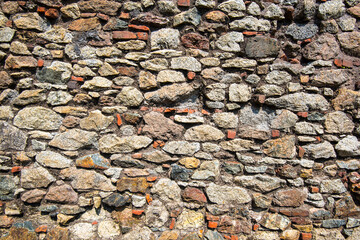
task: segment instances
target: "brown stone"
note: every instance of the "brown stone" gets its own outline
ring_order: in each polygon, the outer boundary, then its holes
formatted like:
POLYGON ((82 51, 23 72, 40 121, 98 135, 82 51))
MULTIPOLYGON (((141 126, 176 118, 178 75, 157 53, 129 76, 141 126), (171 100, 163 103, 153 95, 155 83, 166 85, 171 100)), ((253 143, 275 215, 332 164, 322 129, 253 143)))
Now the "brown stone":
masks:
POLYGON ((133 178, 121 177, 117 182, 117 190, 121 192, 127 190, 134 193, 138 192, 145 193, 149 185, 144 177, 137 178, 133 178))
POLYGON ((115 222, 119 223, 121 230, 124 233, 130 231, 133 227, 141 222, 141 219, 133 217, 131 208, 127 208, 122 211, 112 211, 111 215, 115 222))
POLYGON ((236 219, 232 218, 229 216, 222 216, 221 218, 217 229, 219 232, 231 234, 237 234, 241 233, 250 234, 251 232, 251 223, 249 222, 244 218, 236 219))
POLYGON ((45 238, 45 240, 70 240, 69 231, 67 228, 58 227, 54 227, 56 228, 51 229, 47 234, 45 238))
POLYGON ((3 71, 0 71, 0 89, 4 89, 9 87, 12 83, 13 85, 13 81, 12 79, 7 72, 3 71))
POLYGON ((275 193, 274 197, 274 201, 277 205, 285 207, 298 207, 302 205, 307 196, 307 195, 304 191, 297 189, 291 189, 289 190, 281 190, 275 193))
POLYGON ((350 195, 348 195, 339 200, 335 203, 335 217, 342 218, 354 216, 356 216, 360 213, 360 209, 355 203, 353 199, 350 195))
POLYGON ((46 191, 37 189, 36 189, 25 192, 21 197, 21 200, 28 203, 37 203, 41 201, 43 197, 46 193, 46 191))
POLYGON ((336 35, 339 41, 341 46, 347 53, 357 57, 360 57, 360 32, 355 31, 353 32, 347 32, 336 35))
POLYGON ((360 3, 355 6, 348 9, 348 12, 352 15, 359 18, 360 16, 360 3))
POLYGON ((92 17, 94 18, 89 18, 79 19, 74 21, 70 24, 68 28, 69 30, 78 31, 88 31, 97 28, 100 24, 99 19, 96 17, 92 17))
POLYGON ((1 240, 36 240, 38 239, 36 233, 30 231, 26 228, 11 227, 9 234, 6 236, 1 238, 1 240))
POLYGON ((80 118, 72 116, 66 116, 63 121, 62 123, 65 127, 70 128, 76 127, 79 123, 80 122, 80 118))
POLYGON ((116 15, 118 10, 121 6, 121 2, 120 4, 118 1, 98 0, 88 0, 84 1, 78 2, 79 8, 82 12, 92 12, 99 13, 97 12, 103 13, 109 15, 116 15))
POLYGON ((270 137, 270 131, 254 129, 255 128, 244 127, 240 127, 239 129, 238 136, 244 138, 253 138, 263 140, 268 140, 270 137))
POLYGON ((179 235, 180 234, 176 231, 166 231, 162 233, 158 240, 177 240, 179 235))
POLYGON ((183 35, 181 38, 181 40, 184 46, 188 48, 204 49, 207 50, 209 49, 209 40, 205 37, 197 33, 190 33, 183 35))
POLYGON ((326 34, 321 35, 317 40, 310 43, 303 49, 303 56, 308 59, 311 60, 329 60, 334 58, 339 54, 340 50, 339 46, 334 36, 328 33, 324 33, 326 34))
POLYGON ((48 192, 45 197, 45 199, 52 202, 65 203, 76 203, 78 198, 78 194, 74 191, 72 187, 69 185, 63 184, 65 185, 55 186, 51 186, 48 191, 48 192))
POLYGON ((338 90, 338 94, 335 99, 332 100, 332 104, 335 110, 339 111, 340 110, 351 110, 357 108, 357 103, 360 99, 360 92, 351 90, 344 88, 342 88, 338 90))
POLYGON ((200 203, 206 203, 207 201, 205 194, 200 189, 191 187, 186 187, 182 193, 182 196, 185 201, 187 201, 192 202, 192 201, 200 203))
POLYGON ((37 66, 37 60, 34 58, 30 56, 17 56, 9 55, 7 59, 5 61, 5 69, 11 69, 30 68, 36 68, 37 66))
POLYGON ((1 215, 0 218, 0 227, 3 228, 7 228, 12 227, 10 226, 14 223, 14 219, 11 217, 9 217, 5 215, 1 215))
POLYGON ((181 136, 184 129, 182 126, 175 123, 171 120, 165 117, 162 113, 152 112, 145 115, 144 118, 146 124, 143 129, 144 133, 149 135, 154 138, 156 138, 162 140, 166 140, 176 138, 181 136))
POLYGON ((157 16, 151 13, 143 13, 145 14, 141 14, 131 20, 131 23, 138 23, 142 24, 155 26, 158 27, 162 27, 166 26, 169 22, 168 18, 157 16))
POLYGON ((227 18, 225 13, 224 13, 220 11, 212 11, 208 13, 205 16, 206 19, 210 21, 217 22, 225 22, 227 18))
POLYGON ((289 159, 293 158, 296 154, 295 141, 295 136, 287 136, 280 138, 266 141, 263 145, 263 152, 267 155, 271 157, 285 158, 289 158, 289 159))
POLYGON ((295 167, 294 167, 290 165, 285 165, 277 169, 277 175, 281 177, 293 179, 297 178, 299 174, 295 167))

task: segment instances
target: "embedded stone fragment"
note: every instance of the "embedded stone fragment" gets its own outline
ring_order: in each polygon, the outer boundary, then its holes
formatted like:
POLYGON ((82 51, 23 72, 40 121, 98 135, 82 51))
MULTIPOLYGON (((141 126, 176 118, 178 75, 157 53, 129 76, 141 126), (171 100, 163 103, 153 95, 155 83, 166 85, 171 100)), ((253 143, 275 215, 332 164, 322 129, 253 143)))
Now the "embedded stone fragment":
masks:
POLYGON ((73 38, 73 37, 70 32, 66 29, 56 25, 54 27, 50 29, 43 33, 38 34, 39 37, 44 39, 50 42, 59 43, 71 43, 73 38))
POLYGON ((225 63, 221 66, 224 68, 235 68, 244 69, 253 70, 255 66, 256 68, 257 62, 254 60, 253 60, 242 58, 233 58, 235 59, 230 59, 225 61, 225 63))
POLYGON ((137 22, 143 24, 147 24, 158 27, 162 27, 168 24, 169 23, 169 19, 165 17, 163 17, 157 16, 151 13, 142 13, 144 14, 140 14, 136 17, 131 20, 131 22, 137 22))
POLYGON ((317 94, 311 94, 300 92, 302 93, 295 93, 282 96, 279 98, 269 98, 265 100, 265 103, 270 105, 275 106, 278 108, 284 108, 293 111, 300 111, 319 110, 324 111, 328 110, 329 106, 329 104, 325 98, 321 95, 317 94))
POLYGON ((156 77, 151 72, 145 71, 141 71, 139 74, 139 87, 142 89, 147 90, 158 87, 157 86, 156 77))
POLYGON ((201 49, 208 50, 209 48, 209 40, 205 37, 197 33, 187 33, 181 37, 181 41, 185 47, 190 48, 201 49))
POLYGON ((177 49, 179 44, 180 44, 180 34, 178 30, 176 29, 168 28, 164 28, 157 31, 152 32, 151 35, 151 50, 170 49, 177 49))
MULTIPOLYGON (((313 235, 315 239, 320 240, 334 239, 341 240, 345 240, 345 238, 340 231, 341 230, 335 229, 315 228, 314 228, 313 235)), ((350 238, 351 240, 351 237, 350 238)))
POLYGON ((56 180, 45 168, 41 167, 30 167, 26 168, 21 169, 21 185, 22 187, 27 189, 36 188, 47 187, 48 185, 56 180))
POLYGON ((77 150, 83 147, 89 147, 93 146, 95 147, 98 145, 97 140, 97 134, 93 132, 90 132, 78 129, 71 129, 67 131, 62 133, 57 134, 49 143, 49 145, 58 148, 65 150, 77 150))
POLYGON ((257 174, 259 175, 249 176, 241 176, 235 177, 235 183, 236 183, 243 187, 252 189, 256 191, 263 192, 268 192, 276 189, 281 187, 282 186, 286 183, 286 181, 276 177, 272 177, 264 175, 261 175, 257 174))
MULTIPOLYGON (((150 162, 156 163, 160 163, 172 161, 176 161, 177 159, 178 158, 173 158, 169 155, 162 151, 160 151, 156 150, 156 151, 147 152, 143 153, 143 159, 150 162)), ((168 141, 167 144, 169 143, 168 141)))
POLYGON ((101 239, 108 239, 115 238, 119 238, 121 233, 119 225, 113 221, 101 221, 98 226, 98 234, 101 239))
POLYGON ((322 142, 324 143, 315 144, 311 144, 304 146, 303 147, 308 155, 316 159, 323 158, 332 158, 336 157, 336 154, 332 144, 327 141, 322 142))
POLYGON ((225 136, 221 131, 216 128, 209 125, 201 125, 190 128, 186 131, 184 136, 186 140, 193 141, 200 141, 204 142, 205 141, 215 141, 223 139, 225 136))
POLYGON ((276 39, 274 39, 267 37, 260 36, 256 36, 256 37, 249 39, 246 45, 245 50, 247 56, 251 58, 259 58, 272 57, 276 57, 278 54, 280 48, 276 39))
POLYGON ((129 228, 132 230, 121 237, 124 240, 140 240, 138 239, 145 240, 154 240, 156 239, 153 232, 147 227, 144 226, 144 227, 137 226, 133 228, 129 228))
POLYGON ((202 203, 206 203, 207 201, 205 194, 200 190, 201 189, 191 187, 186 187, 182 193, 182 198, 186 201, 191 202, 202 203))
POLYGON ((171 120, 167 118, 162 114, 156 112, 153 112, 149 113, 144 116, 144 120, 146 124, 143 128, 143 132, 149 134, 151 137, 159 139, 164 140, 180 137, 181 136, 184 129, 181 125, 176 124, 171 120))
POLYGON ((155 183, 151 190, 151 193, 158 195, 161 200, 167 202, 180 202, 181 200, 181 190, 180 188, 175 181, 171 181, 170 179, 166 178, 162 178, 157 182, 155 183))
MULTIPOLYGON (((141 92, 137 89, 133 87, 123 87, 122 91, 116 96, 115 102, 122 104, 126 106, 139 106, 142 102, 144 99, 144 98, 141 92)), ((145 96, 146 98, 146 93, 145 96)))
POLYGON ((347 136, 339 141, 336 145, 335 148, 339 156, 359 156, 360 154, 360 141, 358 141, 357 137, 353 136, 347 136))
POLYGON ((65 168, 69 167, 73 165, 73 161, 72 160, 67 158, 60 154, 52 151, 42 151, 36 155, 36 161, 45 167, 56 168, 65 168))
POLYGON ((13 19, 12 19, 16 27, 20 29, 28 29, 28 30, 32 29, 40 31, 44 31, 48 26, 48 24, 45 20, 41 18, 37 12, 33 13, 20 13, 13 16, 13 19))
POLYGON ((225 150, 233 152, 242 151, 251 149, 252 146, 254 146, 254 141, 250 140, 238 139, 232 139, 234 140, 220 142, 220 146, 225 150))
POLYGON ((242 17, 243 15, 242 11, 246 10, 246 7, 243 1, 244 0, 228 0, 218 5, 218 9, 219 9, 227 13, 231 17, 242 17))
POLYGON ((9 87, 9 86, 13 84, 13 81, 9 74, 5 71, 0 71, 0 89, 4 89, 9 87))
POLYGON ((73 225, 69 228, 70 232, 70 239, 79 240, 90 240, 96 238, 96 227, 90 223, 80 222, 73 225))
POLYGON ((231 30, 235 30, 240 31, 244 30, 249 31, 261 31, 266 32, 270 31, 271 27, 271 25, 270 21, 262 19, 259 19, 252 16, 247 16, 243 18, 238 20, 233 21, 229 24, 231 30))
POLYGON ((0 177, 0 200, 5 201, 11 200, 14 198, 14 194, 16 189, 16 183, 14 178, 10 176, 2 175, 0 177))
POLYGON ((12 111, 10 106, 0 106, 0 120, 8 120, 13 118, 14 116, 13 112, 12 111))
POLYGON ((151 144, 152 140, 152 139, 149 138, 144 136, 137 136, 119 137, 115 134, 107 134, 109 135, 105 135, 99 139, 99 148, 101 152, 106 153, 126 153, 143 148, 144 148, 151 144))
POLYGON ((189 155, 189 156, 194 154, 200 150, 200 144, 195 142, 179 141, 168 141, 163 148, 164 151, 172 154, 185 155, 189 155))
POLYGON ((195 90, 190 84, 184 83, 179 84, 175 83, 176 84, 168 85, 164 86, 158 90, 152 92, 148 92, 144 94, 146 100, 156 103, 162 103, 166 105, 174 103, 187 98, 191 96, 194 92, 195 90))
POLYGON ((335 70, 324 70, 317 73, 314 77, 312 83, 316 86, 330 86, 328 87, 334 86, 338 86, 348 81, 352 81, 353 77, 351 73, 345 70, 337 69, 335 70))
POLYGON ((31 225, 31 229, 23 227, 22 228, 21 222, 19 227, 11 227, 10 230, 6 236, 2 237, 2 240, 13 240, 15 239, 20 240, 24 239, 25 240, 37 240, 37 234, 32 230, 34 230, 32 224, 31 225))
POLYGON ((356 31, 352 31, 354 32, 349 32, 338 34, 337 37, 339 41, 342 48, 345 49, 345 52, 356 57, 359 57, 360 55, 360 32, 356 31))
POLYGON ((85 83, 80 87, 83 89, 91 90, 96 91, 105 90, 103 89, 111 88, 113 82, 103 77, 95 77, 91 80, 85 81, 85 83))
POLYGON ((178 69, 190 71, 199 72, 201 71, 201 64, 193 57, 179 57, 177 58, 172 58, 171 63, 171 68, 174 69, 178 69))
POLYGON ((355 126, 353 122, 349 119, 345 113, 340 111, 335 111, 337 112, 332 112, 325 115, 325 131, 328 133, 351 133, 353 130, 355 126))
POLYGON ((118 193, 114 193, 104 199, 102 202, 107 205, 111 207, 116 207, 116 208, 125 206, 131 202, 131 200, 130 196, 126 194, 122 195, 118 193))
POLYGON ((280 138, 266 141, 263 145, 263 152, 267 155, 271 157, 284 158, 293 158, 296 154, 295 140, 295 136, 287 136, 280 138))
POLYGON ((111 192, 116 190, 116 187, 112 185, 111 181, 103 175, 98 173, 93 170, 89 170, 79 169, 73 167, 71 168, 63 169, 60 173, 60 175, 67 179, 71 179, 71 185, 74 189, 79 190, 92 190, 109 191, 111 192))
POLYGON ((79 9, 84 12, 93 12, 97 13, 100 12, 109 15, 116 15, 118 10, 121 6, 121 3, 117 2, 118 1, 98 0, 92 0, 88 1, 82 1, 78 3, 79 9))
POLYGON ((63 203, 76 203, 78 199, 78 195, 73 189, 70 185, 64 184, 57 186, 51 186, 48 191, 45 197, 45 200, 52 202, 63 203))
POLYGON ((50 91, 47 98, 47 103, 53 106, 61 105, 65 105, 73 99, 72 95, 67 92, 63 91, 50 91))
POLYGON ((174 16, 173 22, 173 26, 175 27, 180 25, 183 24, 191 24, 195 26, 199 25, 200 24, 201 16, 198 12, 197 8, 195 7, 187 11, 180 13, 179 14, 174 16))
POLYGON ((237 187, 223 186, 217 185, 213 183, 209 183, 211 184, 206 188, 206 193, 210 201, 215 203, 218 204, 225 204, 227 205, 234 204, 234 205, 247 203, 251 201, 251 197, 244 188, 237 187))
POLYGON ((80 120, 80 126, 82 129, 89 130, 93 130, 97 131, 106 129, 109 125, 113 122, 114 118, 110 116, 106 116, 102 114, 100 110, 97 110, 90 112, 88 117, 84 118, 80 120))
POLYGON ((20 128, 28 129, 49 130, 57 130, 60 126, 62 123, 63 118, 50 109, 42 107, 28 107, 19 111, 17 115, 15 116, 14 121, 14 125, 20 128))
POLYGON ((116 43, 116 47, 122 50, 126 50, 130 51, 135 50, 141 50, 145 48, 146 47, 146 43, 144 41, 138 40, 132 40, 128 41, 120 42, 116 43))
POLYGON ((187 229, 192 228, 190 229, 203 227, 205 222, 203 213, 199 211, 198 212, 193 210, 185 209, 184 209, 177 219, 175 227, 177 229, 187 229))
POLYGON ((4 121, 0 121, 0 150, 12 150, 23 151, 26 147, 27 135, 26 133, 11 125, 4 121))
POLYGON ((47 67, 43 67, 42 69, 37 71, 36 76, 39 81, 48 83, 57 84, 65 84, 70 78, 73 70, 71 64, 59 61, 53 61, 51 65, 47 67))
POLYGON ((23 43, 18 41, 13 41, 10 46, 10 52, 16 55, 31 55, 31 54, 26 45, 26 44, 23 43))
POLYGON ((74 31, 80 31, 84 32, 92 30, 100 26, 100 22, 98 18, 96 17, 92 17, 94 18, 82 18, 74 21, 69 25, 68 29, 74 31))
POLYGON ((302 40, 312 38, 318 32, 318 28, 317 25, 308 23, 307 24, 303 24, 291 23, 293 24, 289 25, 286 31, 286 34, 294 38, 292 39, 298 40, 302 40))
POLYGON ((329 60, 334 58, 339 54, 340 50, 339 46, 334 36, 330 34, 326 33, 320 36, 317 40, 310 43, 302 50, 303 52, 303 56, 308 59, 311 60, 329 60))

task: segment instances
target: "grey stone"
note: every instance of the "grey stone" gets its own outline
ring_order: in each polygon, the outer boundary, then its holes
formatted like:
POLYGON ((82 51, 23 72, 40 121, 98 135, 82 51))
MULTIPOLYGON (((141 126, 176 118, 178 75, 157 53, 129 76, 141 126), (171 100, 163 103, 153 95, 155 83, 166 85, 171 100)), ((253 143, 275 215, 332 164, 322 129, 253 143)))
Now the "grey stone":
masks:
POLYGON ((54 27, 50 29, 43 33, 38 34, 38 37, 42 38, 50 42, 59 43, 71 43, 73 38, 73 37, 70 31, 60 26, 55 25, 54 27))
POLYGON ((201 20, 201 16, 198 11, 196 7, 194 7, 187 11, 186 11, 174 16, 173 22, 173 26, 175 27, 178 26, 182 24, 194 24, 192 25, 197 26, 199 25, 201 20))
POLYGON ((102 114, 100 110, 96 110, 89 113, 88 117, 84 118, 80 120, 80 126, 82 129, 89 130, 93 130, 97 131, 106 129, 109 125, 113 122, 114 118, 110 116, 108 117, 102 114))
POLYGON ((285 93, 285 89, 279 86, 271 84, 265 84, 267 85, 263 85, 257 88, 256 87, 256 91, 265 95, 266 97, 271 96, 280 96, 284 94, 285 93))
MULTIPOLYGON (((199 180, 207 180, 214 181, 219 177, 220 173, 220 164, 219 160, 216 160, 212 161, 206 161, 202 162, 202 163, 198 169, 196 169, 194 173, 191 177, 192 179, 199 180)), ((198 157, 198 155, 195 156, 198 157)))
POLYGON ((225 150, 233 152, 248 150, 254 145, 254 142, 252 140, 236 139, 232 139, 234 140, 220 142, 220 146, 225 150))
POLYGON ((344 5, 342 0, 333 0, 335 1, 330 1, 320 4, 318 10, 318 15, 321 19, 325 20, 333 18, 338 18, 342 16, 345 12, 345 5, 344 5))
POLYGON ((169 218, 169 214, 166 208, 161 201, 157 200, 154 200, 150 206, 147 209, 145 213, 145 224, 150 227, 155 227, 159 228, 163 226, 167 221, 169 218))
POLYGON ((5 120, 12 119, 14 116, 13 112, 10 106, 0 106, 0 118, 1 120, 5 120))
POLYGON ((351 133, 353 130, 355 126, 351 119, 347 117, 347 116, 344 112, 340 111, 334 111, 336 112, 332 112, 325 115, 325 124, 324 122, 325 127, 325 131, 328 133, 351 133))
POLYGON ((330 106, 326 99, 321 95, 317 94, 299 93, 294 93, 292 94, 285 95, 278 98, 269 98, 265 100, 265 103, 270 105, 277 106, 277 108, 284 108, 293 111, 303 111, 316 110, 320 110, 324 111, 329 109, 330 106))
POLYGON ((251 16, 247 16, 241 19, 232 21, 229 25, 231 30, 235 30, 239 31, 243 30, 252 31, 262 31, 266 32, 270 31, 271 27, 271 25, 270 21, 262 19, 259 19, 251 16))
POLYGON ((318 28, 317 25, 309 23, 305 24, 292 23, 287 29, 286 32, 286 34, 294 38, 292 39, 298 40, 302 40, 306 39, 311 38, 318 32, 318 28))
POLYGON ((35 188, 47 187, 48 185, 56 180, 55 177, 50 174, 45 168, 41 167, 28 167, 30 168, 25 168, 21 170, 21 186, 28 189, 35 188))
POLYGON ((80 18, 80 10, 77 3, 73 3, 65 6, 60 9, 61 13, 65 15, 66 17, 74 19, 80 18))
POLYGON ((164 70, 168 68, 168 63, 166 59, 162 58, 157 58, 149 60, 140 63, 140 64, 144 69, 152 71, 159 71, 164 70))
POLYGON ((19 95, 14 99, 13 104, 18 105, 25 105, 42 102, 43 101, 46 99, 46 95, 44 90, 42 89, 37 89, 35 90, 25 90, 19 95))
POLYGON ((83 147, 88 147, 93 146, 97 147, 98 143, 97 142, 97 134, 95 133, 77 129, 71 129, 65 132, 61 133, 60 133, 53 138, 54 139, 49 142, 49 145, 58 148, 65 150, 77 150, 83 147))
POLYGON ((233 59, 225 60, 225 63, 221 66, 224 68, 237 68, 249 70, 253 70, 255 66, 256 68, 257 62, 254 60, 253 60, 242 58, 237 58, 233 59))
POLYGON ((356 31, 352 31, 354 32, 347 32, 336 35, 339 41, 341 46, 347 53, 352 55, 358 57, 360 56, 360 33, 356 31))
POLYGON ((266 9, 264 13, 264 17, 266 18, 278 20, 281 20, 285 18, 283 13, 280 7, 277 5, 273 3, 266 8, 266 9))
MULTIPOLYGON (((360 162, 358 160, 354 159, 345 161, 339 160, 337 160, 336 163, 338 167, 342 169, 353 170, 358 170, 360 167, 360 162)), ((336 150, 336 145, 335 148, 336 150)))
POLYGON ((276 177, 272 177, 258 174, 259 175, 249 176, 239 176, 235 177, 235 183, 236 183, 243 187, 252 189, 256 191, 264 192, 268 192, 276 189, 279 188, 285 184, 286 184, 286 181, 276 177))
POLYGON ((292 78, 290 74, 284 71, 280 71, 274 70, 276 71, 271 71, 270 73, 266 75, 265 79, 265 83, 266 82, 270 84, 282 85, 291 81, 292 78))
POLYGON ((333 70, 324 70, 317 73, 314 77, 312 83, 316 86, 330 86, 328 87, 334 86, 338 86, 346 82, 347 81, 351 81, 353 78, 351 74, 347 71, 337 69, 333 70))
POLYGON ((353 18, 347 15, 345 15, 338 19, 338 24, 342 31, 353 31, 355 27, 356 23, 356 18, 353 18))
POLYGON ((36 155, 36 161, 45 167, 56 168, 65 168, 69 167, 73 165, 73 161, 65 157, 58 153, 51 151, 42 151, 36 155))
POLYGON ((319 124, 315 124, 307 122, 297 122, 295 126, 295 132, 299 134, 312 135, 317 135, 322 134, 324 133, 323 128, 323 126, 319 124))
POLYGON ((133 87, 124 87, 120 93, 117 96, 115 100, 115 102, 122 104, 126 106, 138 106, 141 104, 144 99, 144 98, 141 92, 137 89, 133 87))
POLYGON ((210 8, 214 8, 216 5, 216 1, 214 0, 196 0, 195 5, 197 7, 210 8))
POLYGON ((171 68, 174 69, 178 69, 190 71, 199 72, 201 71, 201 63, 197 61, 194 57, 180 57, 176 58, 172 58, 171 63, 171 68))
POLYGON ((16 55, 31 55, 31 54, 26 45, 27 44, 22 43, 18 41, 13 41, 10 46, 10 52, 16 55))
POLYGON ((331 158, 335 158, 336 156, 336 154, 332 144, 327 141, 322 142, 324 143, 315 144, 311 144, 304 146, 303 147, 308 154, 310 156, 316 159, 322 159, 331 158))
POLYGON ((178 30, 176 29, 166 28, 164 28, 157 31, 152 32, 151 35, 151 50, 170 49, 177 49, 179 44, 180 44, 180 34, 178 30))
POLYGON ((166 178, 162 178, 157 182, 156 182, 150 192, 158 196, 162 201, 167 202, 180 202, 181 200, 181 190, 180 188, 175 181, 171 181, 170 179, 166 178))
POLYGON ((238 187, 222 186, 212 183, 210 183, 208 187, 206 189, 206 193, 210 201, 217 204, 224 204, 228 205, 233 204, 235 205, 247 203, 251 201, 251 197, 244 188, 238 187))
POLYGON ((186 78, 184 77, 183 73, 179 72, 180 71, 168 70, 162 70, 164 71, 160 71, 157 76, 157 82, 162 83, 173 83, 186 82, 186 78))
POLYGON ((184 129, 181 125, 176 124, 171 120, 170 119, 165 117, 162 113, 152 112, 147 114, 143 117, 146 124, 143 128, 142 130, 145 134, 149 134, 151 137, 162 140, 166 140, 174 138, 177 138, 181 136, 184 129))
POLYGON ((165 14, 174 15, 172 14, 177 14, 182 11, 180 11, 175 4, 175 2, 166 0, 160 0, 162 1, 158 1, 157 6, 158 4, 159 11, 160 13, 165 14))
POLYGON ((244 0, 228 0, 218 5, 218 9, 219 9, 225 12, 231 17, 241 17, 245 15, 241 12, 247 9, 246 8, 246 7, 243 1, 244 0))
POLYGON ((193 172, 193 171, 184 167, 180 166, 177 164, 171 164, 170 179, 177 181, 189 181, 190 177, 190 176, 193 172))
POLYGON ((329 229, 319 228, 315 228, 313 232, 313 235, 316 240, 323 240, 332 239, 341 240, 345 240, 345 237, 341 234, 340 230, 336 229, 329 229))
POLYGON ((147 147, 152 141, 153 140, 149 138, 144 136, 137 136, 119 137, 115 134, 109 134, 100 138, 99 143, 99 148, 101 152, 106 153, 126 153, 143 148, 147 147))
POLYGON ((13 29, 8 27, 4 27, 6 28, 0 28, 0 42, 10 42, 14 36, 14 35, 16 31, 16 30, 13 29))
POLYGON ((251 98, 251 87, 246 84, 231 84, 229 88, 229 100, 233 102, 246 102, 250 100, 251 98))
POLYGON ((250 74, 245 80, 246 82, 250 84, 255 85, 260 82, 261 79, 258 75, 254 74, 250 74))
POLYGON ((221 128, 236 128, 238 124, 238 118, 235 114, 231 113, 214 113, 212 117, 216 125, 221 128))
POLYGON ((194 115, 183 116, 181 115, 175 115, 174 120, 175 122, 186 123, 204 123, 204 121, 205 121, 203 117, 194 115))
POLYGON ((156 103, 162 103, 166 105, 178 102, 185 99, 189 97, 194 93, 195 89, 189 84, 185 83, 179 84, 175 83, 175 84, 164 86, 160 89, 152 92, 148 92, 144 95, 146 100, 156 103))
POLYGON ((59 128, 62 123, 63 118, 61 116, 50 109, 42 107, 28 107, 23 109, 18 112, 14 119, 14 125, 20 128, 30 129, 47 130, 55 130, 59 129, 59 128))
POLYGON ((14 178, 10 176, 3 175, 1 176, 0 177, 0 200, 5 201, 12 200, 14 197, 14 193, 16 189, 16 183, 14 178))
POLYGON ((321 35, 318 39, 308 44, 303 50, 303 56, 308 59, 311 60, 329 60, 334 58, 339 54, 340 50, 339 46, 334 36, 330 34, 326 33, 321 35))
POLYGON ((85 81, 85 83, 80 87, 83 89, 95 91, 99 91, 110 88, 112 85, 112 81, 109 80, 103 77, 96 76, 98 77, 95 77, 91 80, 85 81))
POLYGON ((359 156, 360 154, 360 143, 357 138, 358 137, 352 136, 347 136, 339 141, 336 145, 335 148, 339 156, 359 156))
POLYGON ((251 58, 257 58, 276 57, 278 54, 280 49, 277 41, 278 40, 267 37, 260 36, 256 36, 256 37, 249 39, 246 45, 245 50, 247 56, 251 58))
POLYGON ((173 154, 182 155, 186 155, 190 156, 194 154, 200 150, 200 144, 195 142, 196 143, 184 141, 168 141, 163 148, 164 151, 173 154))
POLYGON ((27 134, 26 133, 11 125, 4 121, 0 121, 0 140, 1 138, 0 145, 0 150, 16 150, 20 151, 25 149, 26 145, 27 138, 27 134))
POLYGON ((216 47, 220 49, 220 50, 232 52, 238 52, 241 50, 240 45, 239 43, 244 41, 244 38, 242 33, 236 32, 229 32, 219 37, 219 38, 216 42, 216 47))
POLYGON ((72 95, 67 92, 63 91, 50 91, 47 98, 47 103, 50 105, 54 106, 61 105, 65 105, 73 99, 72 95))
POLYGON ((147 227, 143 226, 145 227, 135 226, 131 231, 127 233, 122 236, 123 240, 140 240, 138 239, 145 240, 151 240, 155 239, 154 233, 147 227))
POLYGON ((257 16, 261 14, 261 10, 258 4, 254 2, 252 2, 247 8, 247 12, 252 15, 257 16))
POLYGON ((290 219, 284 216, 277 213, 271 214, 273 213, 266 213, 263 217, 260 222, 261 225, 269 229, 274 230, 284 230, 289 226, 291 222, 290 219))
POLYGON ((224 239, 221 234, 215 231, 208 230, 205 234, 204 236, 206 240, 224 240, 224 239))
POLYGON ((346 225, 346 220, 344 219, 326 219, 328 220, 323 220, 322 223, 322 227, 325 228, 338 228, 342 226, 346 225))
POLYGON ((321 181, 320 190, 321 193, 340 194, 346 192, 346 189, 344 185, 340 179, 335 179, 337 180, 325 180, 321 181))
POLYGON ((186 131, 184 137, 186 140, 193 141, 199 141, 203 142, 208 141, 215 141, 223 139, 225 136, 221 131, 216 128, 209 125, 201 125, 190 128, 186 131))
POLYGON ((116 45, 116 47, 122 50, 132 51, 133 50, 141 50, 145 48, 146 47, 146 43, 144 41, 138 40, 129 40, 131 41, 118 42, 116 45))
POLYGON ((40 17, 40 15, 36 12, 34 13, 21 13, 14 15, 12 19, 16 27, 20 29, 31 29, 40 31, 44 31, 48 27, 49 23, 40 17))
POLYGON ((41 82, 45 82, 55 84, 65 84, 70 78, 73 70, 71 64, 63 62, 58 61, 54 61, 49 67, 45 67, 40 70, 37 71, 36 75, 37 79, 41 82))

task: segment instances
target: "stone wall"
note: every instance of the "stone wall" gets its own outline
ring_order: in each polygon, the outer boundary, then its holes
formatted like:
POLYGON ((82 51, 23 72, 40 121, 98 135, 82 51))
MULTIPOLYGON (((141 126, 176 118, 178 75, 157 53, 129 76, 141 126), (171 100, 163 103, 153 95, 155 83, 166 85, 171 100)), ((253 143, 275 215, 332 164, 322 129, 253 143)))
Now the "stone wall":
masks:
POLYGON ((72 1, 50 0, 5 0, 1 2, 0 23, 0 240, 43 239, 51 240, 84 239, 164 240, 275 239, 302 240, 360 239, 360 209, 358 205, 360 190, 359 92, 360 40, 359 26, 360 6, 357 0, 263 0, 253 1, 233 0, 135 0, 131 1, 93 0, 72 1))

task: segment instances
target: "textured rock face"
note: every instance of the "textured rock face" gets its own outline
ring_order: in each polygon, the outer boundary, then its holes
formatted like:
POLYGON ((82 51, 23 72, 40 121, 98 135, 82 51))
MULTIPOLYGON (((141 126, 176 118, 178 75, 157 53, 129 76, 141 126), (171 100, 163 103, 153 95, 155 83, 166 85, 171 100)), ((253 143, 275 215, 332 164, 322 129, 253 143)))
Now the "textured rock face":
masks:
POLYGON ((234 0, 80 0, 76 1, 44 0, 21 1, 1 0, 0 8, 0 239, 89 240, 97 239, 152 240, 235 240, 360 239, 360 159, 360 81, 358 77, 360 64, 359 0, 272 0, 256 1, 234 0))

